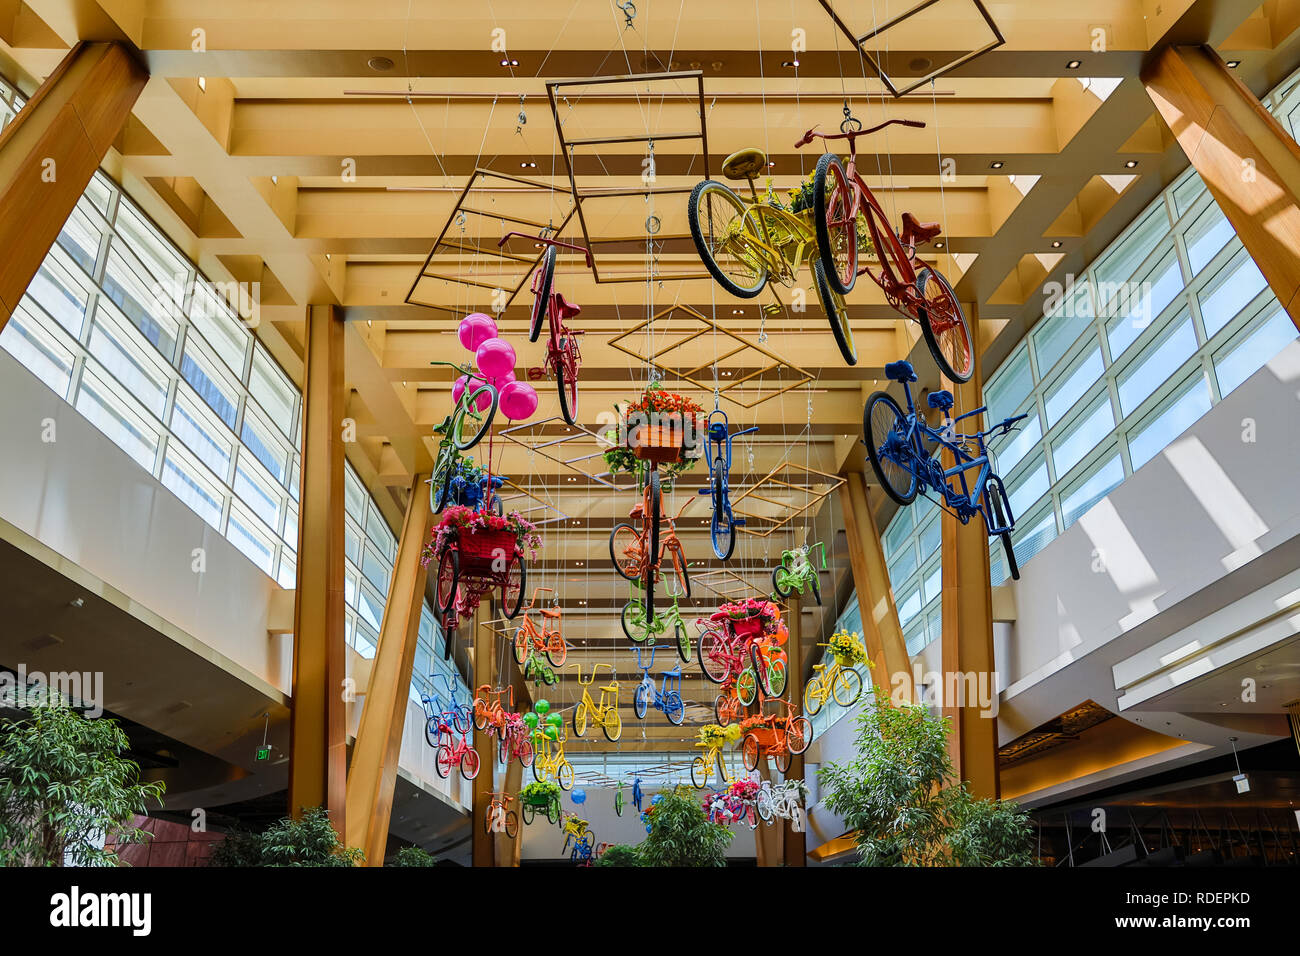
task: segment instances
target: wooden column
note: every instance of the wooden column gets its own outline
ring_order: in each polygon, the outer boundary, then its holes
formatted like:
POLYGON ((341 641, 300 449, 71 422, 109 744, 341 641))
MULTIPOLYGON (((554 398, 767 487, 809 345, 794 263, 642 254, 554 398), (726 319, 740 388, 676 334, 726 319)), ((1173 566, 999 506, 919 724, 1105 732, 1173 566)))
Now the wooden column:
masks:
POLYGON ((884 687, 897 697, 912 701, 914 697, 910 664, 884 557, 881 541, 862 473, 852 472, 844 474, 845 482, 839 490, 853 580, 860 607, 864 641, 872 664, 871 677, 873 684, 884 687))
MULTIPOLYGON (((472 787, 472 865, 476 867, 491 867, 495 865, 494 839, 484 830, 483 820, 489 803, 489 794, 496 789, 494 782, 497 738, 489 733, 474 730, 474 747, 479 757, 480 769, 472 787)), ((462 622, 462 626, 472 627, 473 663, 473 679, 472 695, 483 683, 494 687, 497 670, 494 659, 495 636, 490 629, 480 625, 492 617, 487 596, 471 620, 462 622)))
MULTIPOLYGON (((757 867, 773 867, 780 866, 784 858, 781 843, 782 832, 780 827, 764 825, 761 821, 754 831, 757 867)), ((761 781, 772 782, 772 772, 768 758, 764 757, 759 762, 758 771, 761 781)))
POLYGON ((342 443, 344 334, 341 310, 333 306, 309 306, 307 317, 304 375, 304 431, 292 674, 292 700, 288 800, 290 814, 299 815, 304 807, 326 806, 337 831, 345 837, 346 753, 344 683, 346 677, 344 595, 344 452, 342 443))
POLYGON ((522 817, 522 808, 518 801, 517 796, 522 784, 523 765, 517 760, 512 760, 507 766, 502 787, 504 791, 516 799, 510 806, 518 818, 519 826, 515 838, 511 839, 507 833, 496 834, 494 843, 495 865, 499 867, 518 867, 524 828, 522 817))
MULTIPOLYGON (((802 713, 803 706, 804 666, 806 652, 803 642, 801 595, 797 591, 787 600, 789 637, 787 647, 789 665, 786 695, 797 713, 802 713)), ((804 832, 795 832, 790 821, 782 822, 784 833, 782 842, 785 866, 806 867, 806 844, 804 832)), ((792 755, 789 771, 785 774, 787 780, 804 780, 805 768, 804 755, 792 755)))
POLYGON ((111 42, 80 43, 69 52, 0 136, 0 329, 3 329, 110 146, 121 131, 136 100, 148 79, 147 70, 120 44, 111 42))
POLYGON ((365 850, 367 865, 382 866, 386 849, 401 742, 404 728, 427 574, 419 559, 430 529, 431 511, 424 475, 417 475, 411 485, 377 646, 347 777, 347 845, 365 850))
POLYGON ((1237 79, 1214 50, 1205 46, 1175 46, 1166 48, 1141 72, 1148 94, 1283 306, 1300 328, 1300 147, 1251 91, 1237 79))
MULTIPOLYGON (((982 517, 976 516, 963 526, 947 509, 941 514, 942 590, 942 673, 945 686, 931 691, 942 694, 943 714, 953 722, 948 748, 959 778, 968 782, 974 796, 997 798, 1000 794, 997 760, 997 719, 979 703, 982 688, 996 695, 988 533, 982 517)), ((952 415, 981 406, 982 383, 977 362, 976 371, 970 382, 952 388, 956 402, 952 415)), ((959 427, 967 434, 981 429, 984 415, 965 419, 959 427)), ((951 467, 951 456, 945 452, 945 467, 951 467)))

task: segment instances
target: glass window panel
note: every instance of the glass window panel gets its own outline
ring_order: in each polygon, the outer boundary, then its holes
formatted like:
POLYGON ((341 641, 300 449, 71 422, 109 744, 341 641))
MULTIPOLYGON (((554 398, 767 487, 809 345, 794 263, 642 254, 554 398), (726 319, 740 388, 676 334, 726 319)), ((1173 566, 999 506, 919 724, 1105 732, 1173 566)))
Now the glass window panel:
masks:
POLYGON ((357 572, 350 567, 345 567, 345 603, 352 608, 356 606, 359 576, 357 572))
POLYGON ((919 535, 920 550, 923 561, 938 552, 941 546, 941 524, 937 517, 930 520, 922 529, 919 535))
POLYGON ((1049 371, 1090 328, 1094 317, 1086 283, 1066 290, 1059 308, 1056 312, 1043 318, 1035 327, 1031 335, 1040 378, 1046 377, 1049 371))
POLYGON ((1123 467, 1118 453, 1097 465, 1092 473, 1075 485, 1062 496, 1062 508, 1064 524, 1068 528, 1098 501, 1124 480, 1123 467))
POLYGON ((1137 288, 1137 300, 1130 303, 1132 307, 1124 309, 1107 322, 1107 336, 1112 362, 1116 362, 1125 351, 1141 334, 1169 305, 1183 288, 1182 275, 1175 255, 1171 253, 1144 278, 1137 288))
POLYGON ((1023 568, 1029 560, 1038 553, 1057 536, 1057 527, 1055 515, 1049 508, 1044 514, 1031 522, 1017 521, 1017 528, 1012 535, 1013 545, 1018 564, 1023 568))
POLYGON ((296 548, 298 543, 298 514, 296 508, 291 505, 287 508, 285 527, 283 539, 289 546, 296 548))
POLYGON ((275 547, 271 535, 262 527, 258 521, 237 505, 232 505, 226 536, 232 543, 269 576, 272 574, 275 555, 275 547))
POLYGON ((1236 234, 1216 203, 1211 203, 1199 214, 1185 233, 1185 239, 1190 269, 1193 275, 1197 275, 1236 234))
POLYGON ((176 494, 180 499, 213 528, 219 530, 224 496, 209 474, 175 443, 169 443, 161 476, 162 483, 176 494))
POLYGON ((1030 368, 1028 350, 1023 347, 994 374, 982 391, 991 421, 1000 421, 1013 414, 1022 406, 1033 388, 1033 380, 1030 368))
POLYGON ((1236 344, 1220 352, 1215 358, 1215 369, 1221 396, 1227 396, 1289 343, 1295 340, 1297 334, 1296 327, 1284 310, 1275 306, 1264 321, 1236 344))
POLYGON ((363 583, 360 589, 358 605, 359 620, 370 625, 377 632, 381 625, 384 607, 384 598, 363 583))
POLYGON ((97 370, 97 364, 88 359, 87 368, 83 371, 75 405, 77 410, 146 469, 152 472, 160 437, 158 429, 147 423, 145 416, 135 410, 106 373, 97 370))
POLYGON ((1159 199, 1141 218, 1127 228, 1123 237, 1098 263, 1093 270, 1097 285, 1098 301, 1106 305, 1121 289, 1121 284, 1128 282, 1143 262, 1169 232, 1169 224, 1163 201, 1159 199))
POLYGON ((183 294, 190 271, 189 263, 176 251, 169 241, 162 236, 128 200, 122 199, 119 204, 115 223, 116 229, 153 278, 159 280, 172 295, 178 306, 183 302, 183 294))
POLYGON ((360 481, 349 464, 345 466, 345 512, 355 518, 359 525, 364 522, 366 505, 368 496, 360 481))
POLYGON ((299 501, 299 495, 300 459, 296 455, 292 467, 289 489, 291 496, 294 501, 299 501))
POLYGON ((244 444, 280 484, 285 484, 289 478, 290 451, 283 441, 262 419, 252 406, 247 406, 241 429, 241 438, 244 444))
POLYGON ((99 247, 103 232, 102 226, 83 210, 84 199, 76 206, 64 225, 57 238, 57 242, 88 275, 93 275, 99 247))
POLYGON ((1176 214, 1181 216, 1190 209, 1193 204, 1205 191, 1205 184, 1198 174, 1193 170, 1187 178, 1173 189, 1172 193, 1176 214))
POLYGON ((67 267, 60 262, 57 254, 50 254, 44 261, 26 291, 26 295, 32 299, 75 338, 79 340, 84 326, 89 293, 81 282, 77 281, 67 267))
POLYGON ((1222 270, 1210 291, 1203 291, 1199 297, 1203 322, 1207 338, 1212 336, 1221 329, 1264 288, 1266 284, 1261 272, 1248 255, 1222 270))
POLYGON ((1211 397, 1208 384, 1203 373, 1198 370, 1189 382, 1181 388, 1170 404, 1130 435, 1129 442, 1131 465, 1135 472, 1210 409, 1211 397))
POLYGON ((229 434, 202 405, 189 387, 183 383, 178 383, 176 397, 171 418, 171 432, 182 442, 217 476, 224 482, 227 478, 234 444, 229 434))
POLYGON ((1044 393, 1046 418, 1049 428, 1056 423, 1073 408, 1076 403, 1101 375, 1103 370, 1103 363, 1100 346, 1094 345, 1092 349, 1077 358, 1072 367, 1050 388, 1044 393))
POLYGON ((363 551, 363 561, 361 569, 367 580, 383 593, 387 593, 388 587, 388 578, 391 566, 368 545, 363 551))
POLYGON ((159 351, 169 361, 174 357, 179 328, 167 295, 160 287, 153 287, 131 268, 116 247, 118 241, 115 237, 101 285, 105 295, 117 305, 127 317, 159 351))
POLYGON ((360 563, 361 536, 360 532, 356 530, 350 521, 345 521, 345 554, 348 559, 355 563, 360 563))
POLYGON ((0 334, 0 345, 62 398, 66 399, 74 362, 74 353, 60 341, 38 316, 29 311, 24 305, 20 305, 0 334))
POLYGON ((249 385, 250 392, 270 419, 283 433, 286 437, 292 439, 293 435, 295 405, 298 393, 293 385, 259 344, 254 353, 249 385))
POLYGON ((1163 336, 1157 344, 1120 374, 1117 380, 1121 414, 1127 417, 1150 395, 1169 379, 1197 349, 1196 335, 1189 314, 1163 336))
POLYGON ((261 474, 252 457, 246 448, 240 450, 233 489, 242 501, 263 521, 272 529, 279 529, 281 513, 284 507, 284 497, 280 488, 261 474))
POLYGON ((129 323, 109 304, 101 302, 96 310, 88 343, 88 349, 127 390, 157 417, 162 418, 164 414, 171 375, 170 368, 159 360, 156 352, 135 327, 129 323))
POLYGON ((288 590, 296 588, 296 555, 287 549, 282 549, 279 567, 276 577, 277 582, 281 588, 288 590))
POLYGON ((933 567, 929 568, 925 574, 923 585, 923 595, 926 605, 940 595, 942 581, 942 563, 936 563, 933 567))
MULTIPOLYGON (((924 624, 924 618, 915 625, 904 632, 906 648, 909 655, 919 654, 924 648, 927 642, 924 624)), ((825 708, 823 712, 829 709, 825 708)))
MULTIPOLYGON (((1036 410, 1024 421, 1017 424, 1017 430, 999 441, 994 451, 994 460, 998 475, 1008 475, 1024 457, 1029 453, 1042 437, 1041 424, 1036 410)), ((1002 419, 990 419, 995 422, 1002 419)))
POLYGON ((1023 513, 1047 491, 1049 483, 1047 466, 1041 450, 1036 455, 1038 462, 1037 467, 1031 467, 1007 485, 1008 498, 1013 515, 1023 513))
POLYGON ((229 377, 218 369, 214 361, 197 339, 191 338, 186 340, 181 367, 182 375, 204 401, 229 427, 234 428, 237 415, 240 389, 229 377))
POLYGON ((97 172, 92 178, 83 195, 88 202, 104 216, 108 215, 110 205, 115 189, 102 173, 97 172))
POLYGON ((1103 393, 1088 410, 1059 437, 1052 440, 1053 463, 1058 480, 1066 475, 1073 467, 1106 438, 1115 425, 1109 394, 1103 393))
POLYGON ((244 369, 244 360, 250 336, 237 319, 234 312, 216 293, 208 283, 199 280, 196 284, 190 311, 191 326, 197 328, 207 345, 211 347, 234 375, 242 380, 244 369))
POLYGON ((379 551, 391 560, 395 556, 396 542, 376 504, 372 501, 367 513, 366 524, 366 534, 370 541, 377 547, 379 551))
POLYGON ((898 589, 905 582, 916 569, 918 562, 913 541, 909 539, 907 546, 887 562, 892 587, 898 589))
POLYGON ((370 660, 375 656, 377 641, 377 629, 371 629, 363 620, 358 620, 353 645, 359 655, 370 660))
POLYGON ((922 607, 922 601, 919 586, 913 588, 906 596, 899 606, 900 623, 905 624, 918 614, 922 607))

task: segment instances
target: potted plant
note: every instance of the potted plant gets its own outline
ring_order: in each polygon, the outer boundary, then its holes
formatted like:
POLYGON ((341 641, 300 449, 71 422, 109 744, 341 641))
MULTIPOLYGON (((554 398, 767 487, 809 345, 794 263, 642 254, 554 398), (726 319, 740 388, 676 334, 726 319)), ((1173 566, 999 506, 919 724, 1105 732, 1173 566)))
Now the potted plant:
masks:
POLYGON ((426 567, 436 556, 440 555, 450 541, 456 540, 461 553, 462 568, 468 570, 490 567, 493 561, 527 550, 530 558, 535 558, 542 542, 535 526, 515 510, 503 516, 488 512, 480 512, 463 505, 454 505, 447 509, 433 531, 421 555, 422 565, 426 567))
POLYGON ((834 633, 828 641, 828 650, 842 667, 852 667, 867 661, 868 657, 866 648, 861 641, 857 632, 851 633, 841 630, 834 633))
POLYGON ((560 800, 561 788, 553 781, 545 780, 531 782, 520 790, 519 797, 524 823, 530 825, 536 813, 544 813, 553 824, 560 820, 560 800))
POLYGON ((674 477, 694 467, 702 449, 696 437, 700 429, 701 406, 685 396, 667 391, 656 381, 649 384, 641 397, 635 401, 623 401, 614 405, 619 423, 605 432, 605 438, 610 446, 603 454, 611 473, 628 473, 636 475, 640 485, 648 462, 658 463, 662 483, 667 491, 674 477))

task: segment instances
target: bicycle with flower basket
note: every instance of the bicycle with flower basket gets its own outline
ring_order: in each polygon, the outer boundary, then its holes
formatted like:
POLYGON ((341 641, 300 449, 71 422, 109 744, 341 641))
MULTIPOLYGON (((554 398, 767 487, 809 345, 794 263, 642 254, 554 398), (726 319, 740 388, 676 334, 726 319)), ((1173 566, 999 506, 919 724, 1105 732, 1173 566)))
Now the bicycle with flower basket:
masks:
POLYGON ((522 667, 531 653, 544 653, 553 667, 563 667, 567 654, 567 647, 563 638, 561 622, 561 610, 558 600, 554 599, 554 588, 536 587, 527 606, 522 608, 523 619, 514 637, 515 659, 522 667), (552 595, 551 607, 538 607, 539 596, 544 592, 552 595), (541 627, 534 622, 530 613, 536 608, 541 618, 541 627), (547 627, 548 620, 554 627, 547 627))
POLYGON ((499 394, 495 386, 478 378, 476 372, 453 362, 433 361, 432 365, 446 365, 463 374, 470 385, 462 389, 452 411, 433 431, 440 436, 439 448, 435 455, 433 471, 429 482, 431 506, 435 513, 441 512, 451 498, 453 477, 459 474, 465 478, 464 458, 460 453, 476 446, 489 431, 498 407, 499 394), (465 430, 469 423, 468 438, 465 430))
POLYGON ((538 814, 545 816, 551 824, 558 824, 561 817, 561 788, 554 782, 547 780, 539 780, 530 783, 523 787, 519 794, 522 818, 525 825, 530 825, 538 814))
POLYGON ((807 795, 807 786, 803 780, 795 778, 774 785, 766 780, 762 781, 756 803, 760 817, 768 824, 778 819, 791 821, 796 832, 803 831, 806 818, 803 804, 807 795))
POLYGON ((787 675, 786 655, 782 647, 788 638, 788 630, 781 620, 780 610, 774 602, 750 597, 744 601, 724 603, 709 619, 713 626, 705 629, 700 636, 700 663, 705 676, 715 683, 723 683, 729 678, 735 678, 738 699, 746 706, 753 704, 760 689, 768 697, 777 697, 785 690, 787 675))
POLYGON ((829 668, 825 660, 815 665, 813 676, 809 678, 803 693, 804 704, 809 714, 816 715, 831 697, 842 707, 850 707, 860 699, 863 688, 862 679, 854 668, 861 663, 869 663, 867 651, 857 632, 850 633, 841 629, 832 635, 829 642, 817 644, 827 649, 826 654, 832 658, 829 668))
POLYGON ((494 588, 500 588, 503 612, 508 619, 516 618, 521 608, 526 581, 525 548, 533 559, 542 542, 535 526, 516 511, 504 516, 460 506, 448 507, 434 530, 420 557, 425 568, 436 558, 437 562, 435 610, 445 630, 454 630, 461 616, 471 615, 485 594, 494 588))
POLYGON ((796 712, 789 700, 781 699, 776 702, 785 706, 785 714, 758 714, 743 719, 740 724, 743 735, 741 749, 743 762, 746 769, 752 771, 757 769, 761 760, 772 758, 779 772, 784 774, 788 771, 792 755, 802 754, 812 742, 813 734, 811 722, 796 712))
POLYGON ((700 729, 695 746, 704 750, 693 758, 691 768, 691 778, 693 786, 697 789, 704 789, 711 779, 714 766, 718 768, 719 778, 725 783, 730 784, 733 779, 727 769, 722 753, 728 743, 734 743, 740 739, 740 727, 736 724, 730 724, 725 727, 717 724, 706 724, 700 729))
POLYGON ((532 741, 532 729, 525 723, 522 715, 515 713, 506 714, 506 723, 499 742, 499 758, 501 763, 508 766, 510 760, 516 759, 525 767, 531 766, 535 756, 532 741))
POLYGON ((576 862, 585 862, 590 860, 595 846, 595 839, 587 821, 580 818, 575 814, 566 812, 562 826, 565 837, 565 843, 562 853, 570 852, 570 859, 576 862))

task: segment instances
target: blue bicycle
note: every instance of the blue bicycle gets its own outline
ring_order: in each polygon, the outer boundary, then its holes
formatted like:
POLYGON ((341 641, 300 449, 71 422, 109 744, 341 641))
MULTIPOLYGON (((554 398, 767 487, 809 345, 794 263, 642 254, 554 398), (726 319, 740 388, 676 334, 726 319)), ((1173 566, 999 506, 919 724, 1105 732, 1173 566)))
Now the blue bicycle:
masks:
POLYGON ((425 712, 426 720, 425 732, 428 743, 433 747, 437 747, 441 741, 443 725, 448 725, 454 728, 457 734, 466 735, 472 724, 472 710, 468 700, 460 701, 455 684, 444 674, 430 674, 430 680, 434 687, 433 694, 421 694, 421 702, 425 712), (438 681, 441 681, 446 695, 446 703, 438 691, 438 681))
POLYGON ((634 779, 632 790, 632 801, 635 808, 639 813, 642 809, 642 803, 643 793, 641 785, 642 780, 638 775, 634 779))
POLYGON ((1001 477, 993 472, 986 443, 1009 433, 1028 415, 1012 416, 986 430, 969 435, 954 432, 955 423, 986 411, 984 406, 949 420, 948 413, 955 401, 947 389, 928 394, 929 408, 938 410, 946 417, 942 430, 935 430, 916 409, 909 385, 918 380, 912 365, 904 360, 886 364, 885 377, 902 383, 907 405, 906 415, 891 395, 877 391, 870 396, 864 409, 864 443, 874 472, 888 495, 902 506, 909 505, 924 486, 942 496, 942 504, 965 525, 976 513, 982 515, 989 535, 1001 537, 1012 579, 1020 579, 1013 548, 1014 518, 1001 477), (929 447, 945 448, 953 455, 954 467, 946 469, 929 447), (973 484, 967 477, 974 470, 973 484))
POLYGON ((672 724, 681 725, 684 718, 684 703, 680 692, 682 676, 680 662, 668 671, 662 672, 662 688, 657 688, 649 672, 653 665, 657 646, 650 645, 649 662, 643 662, 642 649, 639 645, 634 647, 638 668, 642 670, 643 676, 634 693, 634 709, 638 719, 645 719, 650 706, 663 712, 672 724))
POLYGON ((716 556, 724 561, 730 558, 734 550, 736 539, 736 527, 745 524, 745 518, 734 518, 729 496, 729 473, 732 457, 732 442, 734 438, 758 431, 757 425, 731 434, 727 414, 720 409, 715 409, 707 419, 705 453, 710 475, 709 486, 700 490, 698 494, 710 494, 712 503, 711 534, 712 545, 716 556))

